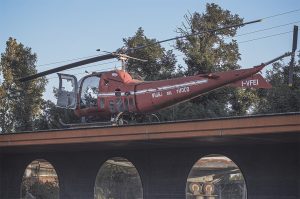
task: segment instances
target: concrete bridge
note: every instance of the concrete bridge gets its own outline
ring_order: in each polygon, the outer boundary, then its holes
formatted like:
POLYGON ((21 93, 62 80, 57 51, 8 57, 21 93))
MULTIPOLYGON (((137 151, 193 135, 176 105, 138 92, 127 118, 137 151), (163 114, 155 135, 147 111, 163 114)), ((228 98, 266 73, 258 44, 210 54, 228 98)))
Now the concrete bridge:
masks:
POLYGON ((139 173, 142 184, 144 199, 186 199, 186 188, 187 178, 193 165, 202 157, 212 154, 219 154, 230 158, 241 170, 245 180, 247 189, 247 199, 272 199, 276 198, 293 199, 300 198, 300 113, 283 114, 202 120, 174 122, 158 124, 112 127, 96 127, 36 132, 28 132, 13 134, 6 134, 0 135, 0 199, 19 199, 22 179, 25 170, 29 163, 37 159, 44 159, 50 162, 55 169, 59 180, 59 199, 94 199, 94 193, 95 179, 102 164, 107 160, 113 157, 122 157, 128 159, 135 167, 139 173))

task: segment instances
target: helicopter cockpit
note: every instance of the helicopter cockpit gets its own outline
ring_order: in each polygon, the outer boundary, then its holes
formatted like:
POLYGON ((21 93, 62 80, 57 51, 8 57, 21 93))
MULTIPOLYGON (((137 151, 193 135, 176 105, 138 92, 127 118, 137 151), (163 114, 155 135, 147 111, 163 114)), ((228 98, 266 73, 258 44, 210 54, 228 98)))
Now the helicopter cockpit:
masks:
POLYGON ((75 76, 67 74, 58 74, 59 78, 59 87, 57 95, 58 99, 57 100, 57 106, 63 108, 72 109, 76 109, 77 104, 77 100, 80 100, 79 103, 81 109, 86 108, 98 107, 97 106, 97 99, 99 92, 99 86, 100 78, 101 74, 94 74, 84 77, 77 83, 77 79, 75 76), (77 93, 79 94, 77 97, 77 93))

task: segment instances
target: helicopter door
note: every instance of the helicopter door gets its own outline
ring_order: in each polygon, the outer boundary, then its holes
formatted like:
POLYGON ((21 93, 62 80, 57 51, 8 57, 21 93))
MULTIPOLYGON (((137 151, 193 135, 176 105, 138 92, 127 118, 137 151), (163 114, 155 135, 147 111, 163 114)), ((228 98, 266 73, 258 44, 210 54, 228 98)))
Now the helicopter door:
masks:
POLYGON ((78 88, 77 79, 75 76, 67 74, 62 74, 58 73, 59 79, 59 87, 57 95, 57 107, 65 108, 70 109, 75 109, 77 104, 77 96, 76 96, 78 88))

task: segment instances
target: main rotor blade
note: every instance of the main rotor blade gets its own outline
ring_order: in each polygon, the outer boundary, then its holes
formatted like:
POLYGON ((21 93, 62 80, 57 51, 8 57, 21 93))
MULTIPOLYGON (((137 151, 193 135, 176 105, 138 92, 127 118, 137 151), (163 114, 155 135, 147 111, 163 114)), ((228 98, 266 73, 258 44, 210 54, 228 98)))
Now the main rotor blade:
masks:
MULTIPOLYGON (((88 59, 79 61, 59 67, 45 71, 32 75, 25 77, 19 79, 19 81, 23 82, 35 79, 41 77, 58 72, 69 69, 88 64, 96 62, 114 58, 118 57, 118 53, 108 53, 110 54, 103 55, 88 59)), ((256 20, 239 24, 227 26, 211 30, 208 30, 188 35, 176 37, 164 40, 159 41, 151 44, 134 48, 128 49, 127 52, 136 50, 148 47, 157 44, 165 42, 182 38, 187 38, 185 37, 196 35, 218 31, 235 27, 244 26, 249 24, 256 23, 261 21, 261 19, 257 20, 256 20)))
POLYGON ((99 56, 87 59, 72 63, 62 66, 48 70, 32 75, 25 77, 19 79, 19 81, 23 82, 35 79, 41 77, 51 74, 59 72, 65 70, 88 64, 92 63, 109 59, 115 58, 118 56, 114 53, 110 53, 108 54, 99 56))
POLYGON ((127 51, 133 51, 141 49, 154 45, 170 41, 178 39, 185 38, 191 36, 199 35, 201 34, 215 32, 231 28, 243 26, 254 23, 260 22, 263 20, 261 19, 257 19, 259 20, 255 20, 239 24, 232 25, 210 30, 202 31, 200 32, 187 35, 175 37, 168 39, 155 42, 151 44, 146 45, 133 48, 131 48, 127 51))

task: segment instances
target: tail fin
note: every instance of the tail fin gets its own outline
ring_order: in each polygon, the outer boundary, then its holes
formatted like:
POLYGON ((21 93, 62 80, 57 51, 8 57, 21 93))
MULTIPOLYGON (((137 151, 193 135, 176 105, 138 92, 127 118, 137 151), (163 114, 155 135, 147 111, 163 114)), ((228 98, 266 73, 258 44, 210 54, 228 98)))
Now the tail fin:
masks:
POLYGON ((230 84, 229 85, 229 86, 243 88, 263 88, 268 89, 272 88, 271 84, 266 81, 260 74, 254 74, 254 75, 242 80, 237 81, 230 84))

